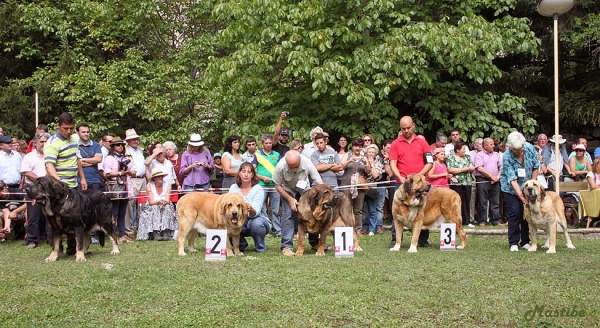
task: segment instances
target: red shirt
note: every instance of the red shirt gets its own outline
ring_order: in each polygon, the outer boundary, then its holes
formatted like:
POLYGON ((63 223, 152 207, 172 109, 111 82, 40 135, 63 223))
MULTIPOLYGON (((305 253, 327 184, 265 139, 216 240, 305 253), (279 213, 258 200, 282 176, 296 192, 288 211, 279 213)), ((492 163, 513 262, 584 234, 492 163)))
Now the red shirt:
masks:
MULTIPOLYGON (((406 178, 409 174, 418 173, 422 170, 425 165, 425 153, 431 153, 429 145, 424 139, 420 138, 415 135, 411 143, 407 142, 402 135, 392 142, 390 149, 389 156, 389 160, 397 160, 397 167, 399 172, 402 177, 406 178)), ((395 182, 399 182, 398 178, 395 182)))

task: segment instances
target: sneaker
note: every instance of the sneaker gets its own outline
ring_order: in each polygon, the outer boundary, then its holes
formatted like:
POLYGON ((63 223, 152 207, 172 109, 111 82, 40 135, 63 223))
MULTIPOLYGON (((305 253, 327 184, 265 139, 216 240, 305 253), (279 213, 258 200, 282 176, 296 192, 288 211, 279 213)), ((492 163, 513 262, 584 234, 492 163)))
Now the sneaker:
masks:
POLYGON ((356 232, 358 236, 363 236, 364 235, 362 231, 363 230, 358 230, 357 228, 356 232))
POLYGON ((282 251, 281 251, 284 256, 293 256, 295 255, 294 251, 290 248, 286 247, 287 248, 283 248, 282 251))
POLYGON ((482 227, 486 226, 486 223, 485 222, 481 222, 480 221, 479 226, 482 227))
POLYGON ((467 225, 467 227, 472 228, 474 228, 476 226, 470 223, 467 225))
POLYGON ((517 245, 511 245, 510 248, 510 252, 518 252, 519 250, 517 245))
POLYGON ((430 248, 431 246, 431 244, 430 243, 426 241, 426 242, 419 244, 418 243, 418 247, 425 248, 430 248))
POLYGON ((369 232, 368 234, 369 236, 373 236, 376 234, 373 232, 369 232))
POLYGON ((99 244, 99 242, 97 238, 93 237, 91 237, 91 244, 95 244, 93 245, 99 244))
POLYGON ((362 229, 361 232, 362 233, 358 235, 366 235, 370 232, 369 231, 368 229, 362 229))
POLYGON ((532 246, 528 243, 522 246, 521 247, 526 250, 529 250, 531 247, 532 246))
POLYGON ((384 234, 384 229, 382 227, 378 227, 375 233, 378 234, 384 234))

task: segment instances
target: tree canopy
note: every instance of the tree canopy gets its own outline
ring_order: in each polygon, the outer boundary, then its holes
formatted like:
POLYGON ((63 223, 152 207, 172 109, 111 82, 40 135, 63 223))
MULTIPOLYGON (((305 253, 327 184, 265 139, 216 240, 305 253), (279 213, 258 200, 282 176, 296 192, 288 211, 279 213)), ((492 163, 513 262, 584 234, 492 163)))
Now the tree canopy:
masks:
MULTIPOLYGON (((145 140, 172 140, 182 145, 191 133, 199 132, 216 151, 228 134, 257 135, 272 131, 281 111, 291 111, 290 126, 305 141, 311 128, 318 125, 331 133, 352 136, 371 133, 379 140, 396 137, 399 116, 412 115, 417 122, 418 132, 429 135, 459 127, 469 139, 481 136, 503 137, 515 127, 528 135, 550 126, 553 109, 552 68, 552 20, 538 15, 531 0, 407 0, 339 1, 243 0, 233 1, 153 0, 93 1, 77 0, 31 1, 11 0, 0 3, 0 40, 2 44, 0 92, 1 126, 11 135, 24 137, 33 133, 33 93, 41 94, 41 123, 52 123, 61 111, 70 110, 79 121, 89 123, 97 139, 103 133, 124 134, 125 129, 135 127, 145 140)), ((589 128, 600 125, 598 104, 600 5, 590 0, 581 0, 572 11, 561 17, 561 124, 567 128, 589 128)))

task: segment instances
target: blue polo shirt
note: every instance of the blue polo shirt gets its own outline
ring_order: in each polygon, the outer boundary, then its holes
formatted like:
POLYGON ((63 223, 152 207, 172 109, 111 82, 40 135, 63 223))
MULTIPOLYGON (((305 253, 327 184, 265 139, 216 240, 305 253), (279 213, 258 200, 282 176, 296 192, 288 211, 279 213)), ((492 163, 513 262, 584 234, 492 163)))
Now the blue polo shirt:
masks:
POLYGON ((528 143, 525 143, 524 148, 524 163, 522 164, 509 148, 503 155, 503 164, 500 177, 501 191, 512 194, 516 196, 517 195, 511 185, 511 181, 517 180, 520 189, 526 181, 532 178, 533 169, 539 169, 540 164, 537 152, 534 146, 528 143), (518 177, 518 169, 525 169, 525 177, 518 177))
MULTIPOLYGON (((97 154, 102 154, 101 146, 97 143, 90 140, 87 145, 83 145, 80 140, 78 143, 77 157, 81 159, 86 158, 93 158, 97 154)), ((94 165, 83 167, 83 172, 86 180, 88 184, 99 184, 101 181, 100 175, 98 169, 98 164, 94 165)), ((79 176, 76 181, 80 182, 79 176)))

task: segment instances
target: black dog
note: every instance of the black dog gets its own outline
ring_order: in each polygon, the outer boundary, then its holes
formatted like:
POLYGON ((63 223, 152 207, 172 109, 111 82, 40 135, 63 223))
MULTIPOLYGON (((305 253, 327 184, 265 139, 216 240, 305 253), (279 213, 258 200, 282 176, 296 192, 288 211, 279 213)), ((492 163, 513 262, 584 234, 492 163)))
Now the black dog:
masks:
POLYGON ((76 261, 86 261, 84 254, 87 250, 90 243, 90 232, 95 231, 101 246, 104 246, 105 236, 108 235, 112 245, 111 254, 119 254, 119 249, 116 241, 116 237, 113 227, 111 199, 100 191, 89 190, 80 192, 69 188, 65 183, 49 176, 39 177, 26 191, 33 203, 38 202, 43 203, 42 210, 51 226, 50 238, 52 242, 52 252, 44 261, 53 263, 57 259, 61 234, 70 232, 75 234, 76 242, 76 261))

